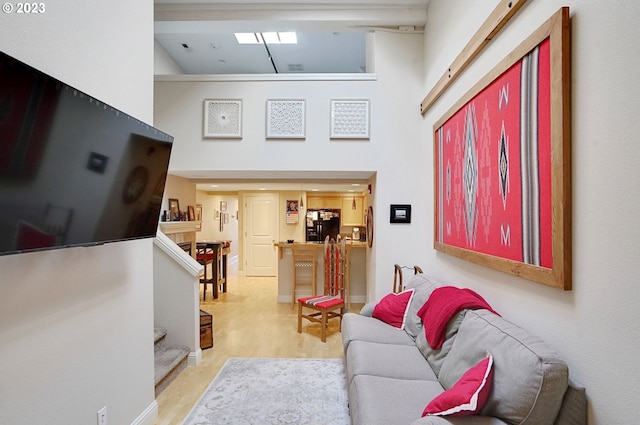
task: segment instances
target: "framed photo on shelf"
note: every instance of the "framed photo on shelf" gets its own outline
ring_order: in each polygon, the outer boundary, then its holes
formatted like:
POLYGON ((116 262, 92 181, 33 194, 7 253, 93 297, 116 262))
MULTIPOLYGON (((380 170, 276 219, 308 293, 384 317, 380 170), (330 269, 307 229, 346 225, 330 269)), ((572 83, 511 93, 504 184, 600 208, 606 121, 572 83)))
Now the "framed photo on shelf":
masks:
POLYGON ((168 199, 169 207, 168 205, 169 213, 169 220, 167 221, 179 221, 180 219, 180 210, 179 203, 178 199, 170 198, 168 199))
POLYGON ((266 138, 271 139, 283 139, 287 138, 294 139, 305 139, 305 129, 306 101, 302 99, 296 100, 267 100, 266 111, 266 138))
POLYGON ((242 101, 237 99, 204 99, 204 115, 203 138, 224 138, 226 139, 242 138, 242 101))
POLYGON ((194 214, 195 212, 195 221, 197 222, 196 227, 196 231, 201 231, 202 229, 202 205, 198 204, 196 204, 194 214))
POLYGON ((330 139, 369 139, 370 118, 369 99, 352 100, 343 99, 339 100, 330 100, 330 139))

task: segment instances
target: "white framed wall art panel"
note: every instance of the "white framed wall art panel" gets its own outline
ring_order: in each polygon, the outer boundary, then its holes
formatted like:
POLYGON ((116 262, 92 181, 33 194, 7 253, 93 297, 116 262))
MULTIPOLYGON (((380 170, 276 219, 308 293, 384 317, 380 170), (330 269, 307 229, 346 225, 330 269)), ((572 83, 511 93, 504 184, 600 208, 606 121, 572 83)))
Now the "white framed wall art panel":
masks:
POLYGON ((204 115, 203 138, 242 138, 242 100, 236 99, 204 99, 204 115))
POLYGON ((369 99, 334 99, 330 101, 330 139, 369 139, 370 120, 369 99))
POLYGON ((294 139, 305 139, 306 108, 306 101, 302 99, 281 100, 269 99, 266 105, 266 139, 273 139, 289 138, 294 139))

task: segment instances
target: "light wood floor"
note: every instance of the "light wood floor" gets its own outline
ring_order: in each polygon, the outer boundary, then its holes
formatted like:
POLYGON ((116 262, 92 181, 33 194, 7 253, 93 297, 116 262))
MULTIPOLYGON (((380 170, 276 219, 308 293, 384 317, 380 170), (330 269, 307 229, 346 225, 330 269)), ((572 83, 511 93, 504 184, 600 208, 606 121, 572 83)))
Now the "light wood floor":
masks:
MULTIPOLYGON (((203 350, 202 362, 198 366, 188 368, 158 397, 159 413, 154 425, 169 425, 180 424, 228 358, 233 357, 304 358, 343 358, 342 343, 338 320, 332 320, 328 332, 326 344, 320 341, 320 328, 318 324, 303 320, 303 334, 297 334, 297 307, 291 310, 291 304, 277 304, 277 278, 237 277, 237 268, 230 264, 227 288, 227 293, 221 293, 217 300, 211 300, 211 287, 208 288, 206 301, 201 301, 201 309, 213 315, 214 348, 203 350)), ((351 311, 359 311, 361 305, 352 304, 351 311)), ((202 300, 202 286, 200 297, 202 300)))

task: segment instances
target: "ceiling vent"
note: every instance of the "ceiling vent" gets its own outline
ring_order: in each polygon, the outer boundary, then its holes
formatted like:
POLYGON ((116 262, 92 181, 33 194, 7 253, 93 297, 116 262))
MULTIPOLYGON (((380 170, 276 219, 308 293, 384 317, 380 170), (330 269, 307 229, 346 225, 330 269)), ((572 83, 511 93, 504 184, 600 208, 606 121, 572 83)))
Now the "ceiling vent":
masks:
POLYGON ((303 66, 302 64, 288 64, 288 68, 289 72, 302 72, 304 71, 303 66))

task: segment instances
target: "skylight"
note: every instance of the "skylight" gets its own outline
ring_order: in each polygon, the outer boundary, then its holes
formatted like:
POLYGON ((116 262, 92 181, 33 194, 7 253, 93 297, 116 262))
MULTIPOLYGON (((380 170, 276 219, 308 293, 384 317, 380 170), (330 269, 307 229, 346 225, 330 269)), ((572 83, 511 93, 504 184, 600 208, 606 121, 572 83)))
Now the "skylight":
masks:
POLYGON ((268 44, 297 44, 297 37, 295 32, 266 32, 262 33, 234 33, 235 36, 239 44, 264 44, 265 41, 268 44))

